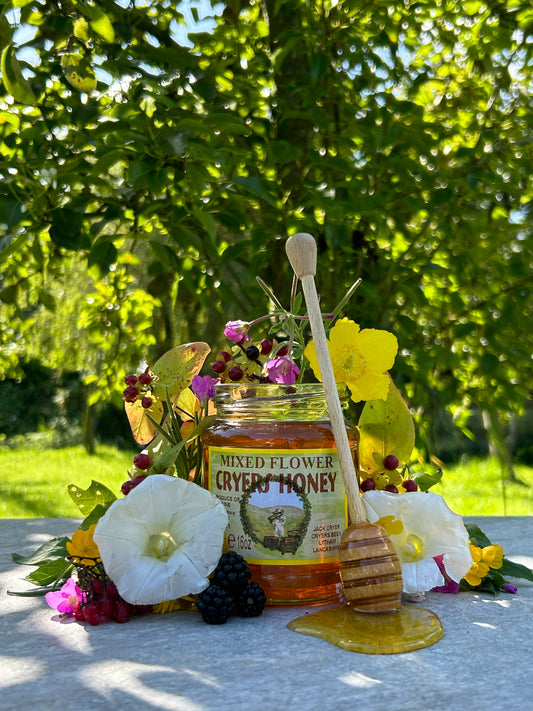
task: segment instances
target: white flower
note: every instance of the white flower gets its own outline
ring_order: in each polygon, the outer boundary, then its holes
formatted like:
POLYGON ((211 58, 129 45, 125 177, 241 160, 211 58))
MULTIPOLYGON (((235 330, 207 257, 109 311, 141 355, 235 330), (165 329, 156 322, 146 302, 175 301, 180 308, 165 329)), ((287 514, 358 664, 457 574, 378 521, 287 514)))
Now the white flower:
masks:
POLYGON ((228 522, 227 512, 223 504, 208 491, 191 482, 175 477, 160 474, 149 476, 123 499, 115 501, 96 526, 94 535, 106 572, 116 585, 121 596, 131 604, 154 604, 201 592, 210 584, 207 577, 214 569, 221 555, 224 532, 228 522))
POLYGON ((463 523, 462 517, 452 511, 441 496, 430 492, 409 492, 398 494, 375 490, 364 493, 363 498, 369 522, 381 524, 389 534, 400 559, 405 593, 422 593, 446 582, 434 558, 441 555, 447 576, 457 582, 471 569, 472 561, 469 545, 469 536, 463 523))

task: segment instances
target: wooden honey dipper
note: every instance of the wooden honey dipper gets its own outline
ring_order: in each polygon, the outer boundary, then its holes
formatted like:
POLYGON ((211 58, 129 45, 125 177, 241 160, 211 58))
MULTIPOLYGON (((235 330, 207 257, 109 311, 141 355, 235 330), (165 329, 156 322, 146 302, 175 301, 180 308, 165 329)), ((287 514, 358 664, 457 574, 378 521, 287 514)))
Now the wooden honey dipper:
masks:
POLYGON ((350 525, 343 533, 339 550, 340 571, 344 594, 349 605, 361 612, 394 612, 400 608, 402 586, 401 565, 391 540, 385 530, 377 524, 370 524, 366 519, 366 513, 360 496, 359 487, 330 356, 314 277, 316 272, 317 256, 316 242, 310 233, 297 233, 286 241, 286 252, 295 274, 301 281, 332 428, 347 497, 350 525))

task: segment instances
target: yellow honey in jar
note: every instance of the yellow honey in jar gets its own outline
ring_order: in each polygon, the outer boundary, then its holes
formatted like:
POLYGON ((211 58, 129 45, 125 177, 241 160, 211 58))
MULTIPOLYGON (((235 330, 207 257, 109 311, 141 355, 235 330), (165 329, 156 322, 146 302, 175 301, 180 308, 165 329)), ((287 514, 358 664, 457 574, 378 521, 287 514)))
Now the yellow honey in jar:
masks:
MULTIPOLYGON (((252 571, 253 579, 264 589, 269 604, 320 603, 336 598, 336 586, 340 582, 338 552, 341 536, 348 523, 346 496, 322 384, 266 385, 220 384, 215 389, 216 420, 203 434, 205 486, 225 504, 229 518, 225 545, 245 557, 252 571)), ((348 436, 357 466, 358 432, 347 425, 348 436)), ((347 402, 343 390, 340 399, 347 402)))

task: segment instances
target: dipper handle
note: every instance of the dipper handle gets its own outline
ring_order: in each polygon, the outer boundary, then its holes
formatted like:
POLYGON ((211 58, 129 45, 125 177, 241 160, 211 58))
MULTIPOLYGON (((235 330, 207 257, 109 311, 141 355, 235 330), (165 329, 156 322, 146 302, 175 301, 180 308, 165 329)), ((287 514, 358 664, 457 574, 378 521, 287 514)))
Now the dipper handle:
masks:
POLYGON ((301 281, 308 312, 309 319, 334 437, 347 496, 349 514, 352 523, 366 521, 366 513, 360 495, 356 472, 350 447, 330 356, 314 277, 316 272, 317 256, 316 243, 312 235, 305 233, 297 233, 289 238, 286 243, 286 252, 295 274, 301 281))

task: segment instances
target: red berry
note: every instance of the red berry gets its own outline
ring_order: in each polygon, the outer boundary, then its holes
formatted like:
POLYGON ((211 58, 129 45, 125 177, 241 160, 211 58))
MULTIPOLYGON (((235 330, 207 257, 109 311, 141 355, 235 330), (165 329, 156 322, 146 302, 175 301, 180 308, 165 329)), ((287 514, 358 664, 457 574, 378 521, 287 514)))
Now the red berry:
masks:
POLYGON ((138 396, 138 392, 137 388, 132 386, 128 386, 123 392, 125 401, 128 402, 134 402, 136 401, 138 396))
POLYGON ((104 586, 102 580, 99 578, 93 578, 92 582, 93 590, 96 595, 102 595, 104 591, 104 586))
POLYGON ((85 621, 84 608, 80 604, 74 606, 73 611, 74 618, 78 621, 85 621))
POLYGON ((137 376, 134 374, 130 374, 125 377, 125 381, 126 385, 130 386, 134 386, 137 384, 138 380, 137 376))
POLYGON ((385 486, 385 491, 387 491, 391 493, 399 493, 399 491, 397 487, 393 484, 389 484, 385 486))
POLYGON ((229 362, 230 359, 231 361, 231 357, 232 357, 230 353, 226 351, 221 351, 219 352, 218 352, 216 357, 218 361, 222 361, 225 363, 229 362))
POLYGON ((134 608, 134 612, 141 615, 148 614, 152 612, 152 605, 135 605, 134 608))
POLYGON ((211 367, 213 372, 217 374, 222 374, 226 369, 226 363, 222 361, 216 360, 212 365, 211 367))
POLYGON ((83 610, 84 614, 84 618, 91 626, 96 626, 102 623, 104 619, 100 605, 98 601, 93 601, 84 606, 83 610))
POLYGON ((119 596, 118 590, 114 582, 110 580, 109 579, 106 583, 105 588, 106 595, 109 599, 116 600, 120 597, 119 596))
POLYGON ((110 620, 114 618, 114 611, 115 601, 108 597, 104 597, 100 602, 101 611, 104 618, 110 620))
POLYGON ((386 456, 383 461, 384 468, 391 471, 396 469, 397 468, 399 464, 399 460, 396 456, 391 454, 391 455, 386 456))
POLYGON ((121 489, 122 494, 125 496, 134 488, 143 481, 146 477, 146 475, 139 475, 131 479, 127 480, 122 484, 121 489))
POLYGON ((375 482, 372 478, 368 478, 364 480, 360 483, 360 488, 363 492, 368 491, 375 490, 376 486, 375 482))
POLYGON ((404 480, 402 484, 406 491, 417 491, 418 487, 417 483, 413 480, 404 480))
POLYGON ((146 396, 142 398, 141 404, 144 409, 147 409, 151 407, 153 401, 151 397, 147 396, 146 396))
POLYGON ((273 348, 272 342, 267 339, 265 339, 261 341, 260 346, 260 350, 262 355, 266 355, 270 354, 273 348))
POLYGON ((144 471, 148 469, 152 462, 151 457, 147 454, 143 453, 139 453, 134 457, 133 462, 135 466, 139 469, 144 471))
POLYGON ((124 623, 130 620, 132 610, 131 605, 127 602, 121 599, 120 599, 115 603, 114 610, 114 614, 113 616, 116 622, 120 623, 124 623))
POLYGON ((142 372, 138 377, 140 383, 144 385, 149 385, 152 381, 152 376, 147 372, 142 372))
POLYGON ((244 374, 243 370, 238 366, 233 366, 233 367, 229 369, 228 374, 229 379, 233 381, 238 381, 242 379, 244 374))
POLYGON ((277 354, 279 357, 283 357, 287 355, 289 352, 289 347, 286 345, 284 345, 278 350, 277 354))

